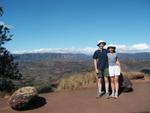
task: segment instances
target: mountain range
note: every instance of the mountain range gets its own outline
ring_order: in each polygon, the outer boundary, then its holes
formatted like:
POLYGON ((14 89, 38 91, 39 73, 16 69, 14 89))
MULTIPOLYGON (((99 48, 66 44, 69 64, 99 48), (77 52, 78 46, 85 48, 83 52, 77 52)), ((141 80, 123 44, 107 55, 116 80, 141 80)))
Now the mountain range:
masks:
MULTIPOLYGON (((92 59, 92 55, 90 53, 90 55, 78 53, 73 53, 75 54, 71 53, 25 53, 23 54, 14 54, 16 60, 19 61, 34 61, 38 60, 36 61, 51 60, 61 60, 59 59, 66 60, 71 60, 75 61, 77 60, 81 61, 79 60, 83 61, 92 59)), ((142 53, 118 53, 119 58, 122 60, 132 60, 137 61, 137 60, 141 61, 145 61, 150 60, 150 54, 149 52, 146 52, 142 53)))
MULTIPOLYGON (((63 78, 66 77, 78 74, 84 74, 84 72, 90 71, 94 70, 93 64, 92 55, 83 54, 79 53, 34 53, 27 53, 25 54, 14 54, 15 61, 19 63, 19 68, 24 77, 29 83, 35 81, 33 82, 40 83, 44 82, 43 83, 55 81, 63 78)), ((150 70, 150 53, 125 53, 118 53, 119 58, 121 62, 121 66, 123 71, 133 71, 150 70)))

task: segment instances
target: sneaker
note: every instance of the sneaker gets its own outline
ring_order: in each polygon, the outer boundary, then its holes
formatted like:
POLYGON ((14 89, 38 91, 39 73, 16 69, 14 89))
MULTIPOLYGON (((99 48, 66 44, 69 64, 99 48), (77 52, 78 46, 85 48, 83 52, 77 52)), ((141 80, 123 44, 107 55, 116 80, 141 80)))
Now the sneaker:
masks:
POLYGON ((105 97, 108 98, 109 98, 109 92, 107 92, 106 94, 105 92, 105 97))
POLYGON ((117 99, 118 98, 118 94, 116 92, 114 97, 117 99))
POLYGON ((113 98, 115 97, 115 94, 113 93, 109 96, 113 98))
POLYGON ((102 92, 97 94, 96 98, 98 98, 102 96, 103 96, 104 92, 102 90, 102 92))

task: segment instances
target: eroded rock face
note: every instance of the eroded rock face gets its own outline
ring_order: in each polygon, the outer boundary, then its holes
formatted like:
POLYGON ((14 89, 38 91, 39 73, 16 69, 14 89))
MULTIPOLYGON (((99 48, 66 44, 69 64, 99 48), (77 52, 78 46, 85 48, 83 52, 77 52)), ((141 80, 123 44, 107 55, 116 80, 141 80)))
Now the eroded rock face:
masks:
POLYGON ((122 75, 122 73, 119 77, 119 82, 121 91, 126 92, 134 91, 133 90, 132 86, 133 86, 131 81, 129 80, 130 79, 125 76, 122 75))
POLYGON ((31 100, 32 99, 38 96, 38 92, 37 92, 36 88, 32 87, 23 87, 14 92, 10 98, 9 97, 9 102, 8 102, 11 108, 18 110, 26 109, 28 107, 29 103, 31 100))

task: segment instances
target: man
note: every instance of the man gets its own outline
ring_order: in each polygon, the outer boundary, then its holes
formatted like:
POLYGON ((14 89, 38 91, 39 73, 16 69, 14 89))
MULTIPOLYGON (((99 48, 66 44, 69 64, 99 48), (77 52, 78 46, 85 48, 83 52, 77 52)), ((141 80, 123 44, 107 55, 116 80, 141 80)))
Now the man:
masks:
POLYGON ((108 72, 108 64, 107 51, 108 50, 104 49, 104 47, 106 44, 106 42, 102 40, 101 40, 99 41, 98 41, 97 45, 99 48, 100 49, 96 50, 93 56, 94 61, 94 65, 97 76, 97 80, 98 92, 97 98, 103 95, 104 93, 104 91, 102 91, 102 83, 104 78, 105 86, 105 96, 108 97, 109 95, 109 87, 108 72))

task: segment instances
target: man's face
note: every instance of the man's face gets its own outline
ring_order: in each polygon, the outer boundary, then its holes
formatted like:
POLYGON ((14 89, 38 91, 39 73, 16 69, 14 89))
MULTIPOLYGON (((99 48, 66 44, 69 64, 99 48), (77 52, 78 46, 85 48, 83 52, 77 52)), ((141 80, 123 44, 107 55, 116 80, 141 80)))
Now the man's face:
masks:
POLYGON ((105 45, 102 43, 100 43, 99 46, 100 49, 103 49, 105 45))

